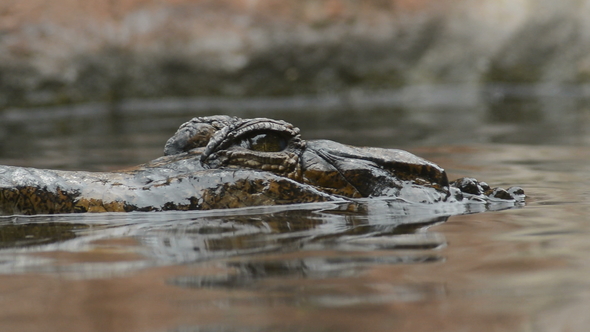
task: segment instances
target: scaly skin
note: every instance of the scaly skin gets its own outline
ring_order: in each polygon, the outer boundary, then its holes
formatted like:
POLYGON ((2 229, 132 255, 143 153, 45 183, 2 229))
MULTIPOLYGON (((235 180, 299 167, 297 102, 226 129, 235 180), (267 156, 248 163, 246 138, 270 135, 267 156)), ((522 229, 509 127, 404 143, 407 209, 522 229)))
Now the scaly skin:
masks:
POLYGON ((300 138, 299 129, 285 122, 267 119, 241 119, 224 116, 195 118, 182 125, 174 136, 168 140, 165 149, 165 156, 130 170, 115 172, 78 172, 47 170, 6 166, 0 166, 0 214, 18 214, 184 210, 201 210, 326 201, 346 201, 367 197, 395 197, 413 202, 428 203, 459 201, 467 199, 486 200, 502 200, 516 203, 524 201, 524 193, 521 188, 491 189, 485 183, 466 178, 450 183, 443 169, 432 163, 402 150, 353 147, 326 140, 305 141, 300 138))

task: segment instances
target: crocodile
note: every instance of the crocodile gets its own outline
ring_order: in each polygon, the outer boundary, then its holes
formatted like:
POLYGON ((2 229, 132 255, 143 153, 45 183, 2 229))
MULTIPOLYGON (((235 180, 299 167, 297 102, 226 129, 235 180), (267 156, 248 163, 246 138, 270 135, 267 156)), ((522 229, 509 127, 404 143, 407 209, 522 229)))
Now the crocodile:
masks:
POLYGON ((221 115, 194 118, 183 124, 166 143, 163 156, 139 166, 115 172, 97 172, 50 170, 0 165, 0 215, 35 214, 185 210, 203 210, 315 202, 348 202, 369 198, 390 198, 411 202, 432 204, 440 202, 499 201, 517 204, 524 202, 524 192, 520 187, 495 188, 471 178, 461 178, 451 182, 442 167, 403 150, 368 147, 356 147, 327 140, 302 140, 299 129, 285 121, 262 118, 246 119, 221 115))

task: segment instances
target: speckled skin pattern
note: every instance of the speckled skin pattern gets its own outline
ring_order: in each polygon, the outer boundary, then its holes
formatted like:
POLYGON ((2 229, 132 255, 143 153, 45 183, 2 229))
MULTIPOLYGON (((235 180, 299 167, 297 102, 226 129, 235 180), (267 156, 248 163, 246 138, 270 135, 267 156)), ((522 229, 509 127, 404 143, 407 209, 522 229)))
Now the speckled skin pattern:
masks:
POLYGON ((44 170, 0 165, 0 215, 33 214, 183 210, 202 210, 327 201, 351 201, 361 198, 390 197, 418 203, 459 202, 466 200, 498 200, 517 203, 524 201, 524 193, 521 188, 493 189, 486 184, 466 177, 450 183, 443 168, 402 150, 354 147, 326 140, 306 141, 301 139, 299 129, 283 121, 260 118, 254 119, 242 119, 226 116, 197 117, 182 125, 165 146, 164 156, 129 170, 117 172, 92 172, 44 170))

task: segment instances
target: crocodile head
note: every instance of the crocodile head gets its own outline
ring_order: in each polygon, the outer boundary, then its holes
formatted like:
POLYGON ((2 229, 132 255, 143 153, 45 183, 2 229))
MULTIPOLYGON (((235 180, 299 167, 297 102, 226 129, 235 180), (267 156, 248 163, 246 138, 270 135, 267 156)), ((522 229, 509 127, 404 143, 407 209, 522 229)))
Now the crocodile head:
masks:
POLYGON ((470 179, 462 179, 449 183, 445 171, 439 166, 402 150, 354 147, 326 140, 308 141, 302 140, 298 129, 287 122, 262 118, 246 119, 225 116, 197 117, 182 125, 166 144, 163 157, 126 171, 106 173, 55 171, 4 166, 0 167, 0 213, 15 214, 122 211, 149 211, 233 208, 251 206, 330 201, 344 201, 362 198, 389 197, 415 202, 426 203, 472 199, 497 199, 517 202, 522 200, 525 194, 518 188, 492 190, 485 183, 470 179))
POLYGON ((380 196, 403 197, 421 201, 436 201, 444 199, 449 195, 449 184, 444 170, 432 163, 401 150, 353 147, 326 140, 306 141, 301 139, 299 129, 286 122, 261 118, 244 120, 226 117, 215 117, 211 118, 196 118, 184 124, 166 144, 165 154, 184 158, 190 155, 198 160, 197 164, 206 169, 246 169, 252 172, 267 172, 297 182, 302 188, 308 186, 320 192, 339 197, 355 198, 380 196))

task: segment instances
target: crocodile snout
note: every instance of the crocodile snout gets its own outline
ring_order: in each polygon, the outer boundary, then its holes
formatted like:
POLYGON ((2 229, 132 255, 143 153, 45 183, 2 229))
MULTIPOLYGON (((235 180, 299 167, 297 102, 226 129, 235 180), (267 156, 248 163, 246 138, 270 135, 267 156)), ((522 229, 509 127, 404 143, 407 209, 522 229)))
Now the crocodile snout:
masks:
POLYGON ((431 201, 444 200, 449 194, 449 183, 445 171, 438 166, 406 151, 391 149, 354 147, 326 140, 308 142, 307 147, 302 156, 303 174, 303 179, 305 183, 320 187, 331 193, 353 198, 386 196, 411 198, 416 197, 418 202, 427 198, 431 201))

